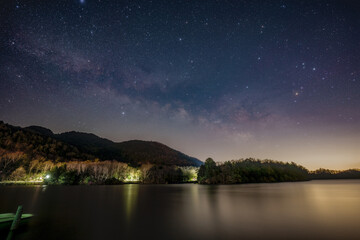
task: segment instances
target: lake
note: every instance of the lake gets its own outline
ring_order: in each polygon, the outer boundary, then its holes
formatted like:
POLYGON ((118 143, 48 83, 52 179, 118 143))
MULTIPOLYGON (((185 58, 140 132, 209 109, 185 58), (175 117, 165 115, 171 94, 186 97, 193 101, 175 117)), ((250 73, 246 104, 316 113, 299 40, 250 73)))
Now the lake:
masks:
POLYGON ((110 186, 0 186, 0 213, 16 211, 18 205, 23 205, 25 213, 34 213, 35 217, 15 235, 13 239, 152 239, 359 239, 360 233, 360 180, 319 180, 306 182, 261 184, 223 185, 212 186, 192 184, 154 185, 141 185, 133 184, 110 186))

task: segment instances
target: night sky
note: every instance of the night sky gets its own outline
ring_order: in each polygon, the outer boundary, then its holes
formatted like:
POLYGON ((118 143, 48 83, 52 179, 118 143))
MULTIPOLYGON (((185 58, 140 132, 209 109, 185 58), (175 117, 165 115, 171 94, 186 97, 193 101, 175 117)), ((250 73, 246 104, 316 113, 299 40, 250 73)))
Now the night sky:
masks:
POLYGON ((40 125, 58 132, 75 130, 93 133, 117 141, 137 139, 158 141, 204 161, 208 156, 220 161, 249 157, 266 158, 284 161, 293 161, 311 169, 320 167, 338 169, 360 167, 360 1, 212 1, 208 0, 190 1, 97 1, 93 0, 45 1, 7 1, 0 3, 0 120, 19 126, 40 125))

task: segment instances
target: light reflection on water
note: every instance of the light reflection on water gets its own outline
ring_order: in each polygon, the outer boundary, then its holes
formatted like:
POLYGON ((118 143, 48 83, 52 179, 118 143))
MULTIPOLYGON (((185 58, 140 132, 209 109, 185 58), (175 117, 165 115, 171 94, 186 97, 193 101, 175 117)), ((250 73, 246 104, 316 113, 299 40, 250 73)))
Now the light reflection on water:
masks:
POLYGON ((137 204, 137 198, 139 190, 139 185, 135 184, 128 184, 123 187, 124 194, 123 195, 125 199, 124 202, 125 203, 126 219, 128 223, 131 222, 132 219, 131 218, 137 204))
POLYGON ((0 186, 0 212, 15 211, 18 204, 24 205, 24 211, 36 214, 24 231, 18 233, 14 239, 137 239, 141 238, 174 239, 316 239, 357 239, 360 234, 360 180, 337 180, 335 181, 319 181, 288 183, 229 185, 208 186, 192 184, 166 185, 137 185, 131 184, 115 186, 48 186, 44 192, 42 187, 12 186, 0 186))

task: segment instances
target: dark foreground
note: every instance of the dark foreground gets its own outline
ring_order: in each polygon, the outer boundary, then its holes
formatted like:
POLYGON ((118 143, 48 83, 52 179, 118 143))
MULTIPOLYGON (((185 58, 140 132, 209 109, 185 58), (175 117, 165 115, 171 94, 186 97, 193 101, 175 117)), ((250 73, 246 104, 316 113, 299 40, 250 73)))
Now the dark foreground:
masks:
POLYGON ((96 186, 0 186, 0 212, 16 211, 17 205, 23 204, 24 212, 36 214, 34 218, 15 235, 13 239, 357 239, 360 234, 360 180, 329 180, 289 183, 226 185, 211 186, 192 184, 168 185, 138 185, 96 186))

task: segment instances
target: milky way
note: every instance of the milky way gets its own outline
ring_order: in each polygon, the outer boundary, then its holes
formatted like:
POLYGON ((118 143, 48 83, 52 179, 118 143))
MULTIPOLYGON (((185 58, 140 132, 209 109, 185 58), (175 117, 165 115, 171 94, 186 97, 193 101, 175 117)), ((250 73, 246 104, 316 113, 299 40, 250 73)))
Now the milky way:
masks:
POLYGON ((1 6, 0 63, 0 119, 15 126, 41 125, 52 129, 56 132, 75 130, 89 132, 117 141, 139 139, 159 141, 203 160, 208 156, 220 161, 249 157, 270 158, 283 161, 294 161, 310 168, 322 167, 339 168, 360 167, 360 63, 360 4, 355 1, 100 1, 5 1, 1 6))

